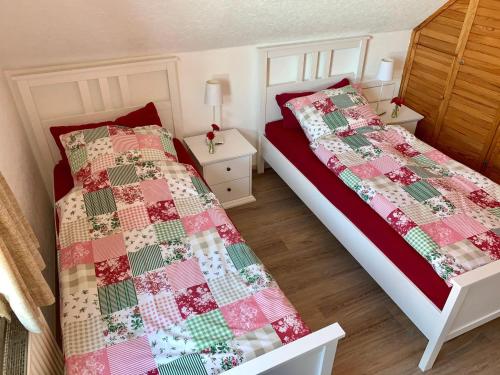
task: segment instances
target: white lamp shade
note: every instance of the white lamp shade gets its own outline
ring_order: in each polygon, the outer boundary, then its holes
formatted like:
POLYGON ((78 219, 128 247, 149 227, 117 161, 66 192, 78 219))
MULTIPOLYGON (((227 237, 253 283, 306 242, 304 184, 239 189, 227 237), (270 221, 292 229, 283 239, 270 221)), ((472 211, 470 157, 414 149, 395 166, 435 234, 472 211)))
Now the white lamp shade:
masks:
POLYGON ((380 63, 379 70, 377 75, 377 79, 380 81, 391 81, 393 77, 394 64, 394 60, 387 58, 383 58, 380 63))
POLYGON ((220 81, 216 80, 209 80, 206 82, 205 93, 205 104, 213 106, 220 106, 222 103, 222 94, 221 85, 220 81))

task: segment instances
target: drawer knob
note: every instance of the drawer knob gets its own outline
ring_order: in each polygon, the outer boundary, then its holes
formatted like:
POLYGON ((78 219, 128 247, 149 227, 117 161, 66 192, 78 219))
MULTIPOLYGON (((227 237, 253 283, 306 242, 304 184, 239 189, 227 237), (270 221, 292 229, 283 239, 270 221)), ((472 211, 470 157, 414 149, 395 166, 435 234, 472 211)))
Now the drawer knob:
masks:
POLYGON ((231 171, 231 169, 232 168, 228 167, 227 166, 226 171, 230 172, 228 171, 231 171))
POLYGON ((231 190, 231 188, 227 188, 227 191, 230 192, 231 190))

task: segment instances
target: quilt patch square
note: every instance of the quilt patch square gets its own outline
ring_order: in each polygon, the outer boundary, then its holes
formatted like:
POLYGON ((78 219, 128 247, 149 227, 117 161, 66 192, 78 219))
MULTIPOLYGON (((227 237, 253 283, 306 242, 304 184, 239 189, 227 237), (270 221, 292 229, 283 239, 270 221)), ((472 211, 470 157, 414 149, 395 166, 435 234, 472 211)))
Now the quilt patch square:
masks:
POLYGON ((419 152, 413 148, 410 144, 406 143, 402 143, 394 146, 394 148, 398 151, 403 155, 407 157, 412 157, 420 155, 420 152, 419 152))
POLYGON ((361 147, 366 146, 370 146, 371 144, 366 138, 365 136, 357 134, 353 135, 342 138, 343 141, 347 144, 353 149, 358 149, 361 147))
POLYGON ((242 279, 237 273, 229 272, 220 277, 209 280, 208 284, 216 301, 219 306, 223 306, 229 304, 238 300, 246 298, 250 296, 251 294, 242 279))
POLYGON ((117 283, 128 279, 131 277, 131 273, 127 255, 123 255, 118 257, 105 260, 95 263, 95 270, 97 281, 97 287, 103 287, 107 285, 117 283))
POLYGON ((400 167, 402 168, 397 169, 385 174, 391 181, 398 183, 405 186, 417 182, 421 180, 421 178, 411 171, 409 168, 405 167, 400 167))
POLYGON ((116 204, 113 195, 111 188, 105 188, 93 192, 85 193, 83 195, 87 216, 90 217, 113 212, 117 210, 116 204))
POLYGON ((432 222, 436 221, 436 217, 433 213, 431 209, 426 206, 417 203, 413 203, 413 204, 402 206, 401 209, 408 217, 418 225, 426 224, 432 222))
POLYGON ((128 253, 128 256, 133 276, 135 277, 140 275, 146 272, 160 268, 163 266, 163 259, 161 256, 161 249, 158 244, 143 247, 143 248, 138 251, 128 253))
POLYGON ((102 320, 104 324, 104 329, 103 333, 106 344, 107 347, 114 345, 143 336, 145 334, 144 325, 139 306, 135 306, 130 308, 129 308, 106 315, 102 316, 102 320))
POLYGON ((159 243, 156 237, 155 230, 153 224, 141 229, 135 229, 122 232, 125 243, 125 247, 127 252, 134 252, 139 250, 146 246, 151 245, 159 243))
POLYGON ((112 188, 113 194, 116 204, 119 209, 122 209, 137 205, 142 205, 144 201, 144 198, 141 190, 139 184, 129 184, 127 185, 115 186, 112 188))
POLYGON ((250 360, 277 348, 281 347, 282 343, 279 337, 276 333, 271 325, 267 324, 261 328, 235 338, 232 343, 243 352, 244 357, 246 361, 250 360))
POLYGON ((97 291, 96 287, 91 289, 83 289, 67 295, 63 296, 63 300, 61 302, 62 318, 63 326, 66 326, 68 323, 76 321, 83 321, 93 317, 101 315, 100 310, 97 291))
POLYGON ((61 292, 63 296, 70 294, 75 293, 83 289, 94 289, 97 287, 97 283, 93 264, 78 264, 66 270, 62 270, 59 274, 60 283, 61 287, 61 292))
POLYGON ((381 194, 377 193, 372 199, 369 203, 372 208, 381 216, 384 218, 388 218, 387 217, 390 213, 396 209, 396 208, 397 207, 381 194))
POLYGON ((169 265, 175 263, 184 261, 190 259, 194 255, 192 250, 186 238, 181 238, 183 239, 171 240, 160 244, 161 252, 162 257, 165 265, 169 265))
POLYGON ((81 242, 75 243, 67 247, 61 249, 59 253, 59 260, 61 271, 75 266, 78 264, 89 264, 93 263, 92 246, 90 241, 81 242))
POLYGON ((477 190, 468 194, 468 198, 473 202, 480 207, 485 209, 492 208, 496 208, 500 207, 500 202, 496 200, 485 191, 483 190, 477 190))
POLYGON ((333 96, 332 95, 331 99, 336 107, 341 108, 346 108, 354 106, 355 104, 351 98, 348 94, 341 94, 333 96))
POLYGON ((500 237, 492 231, 488 231, 468 238, 473 244, 481 250, 488 254, 491 259, 498 260, 500 259, 500 237))
POLYGON ((150 223, 148 213, 146 209, 142 204, 137 206, 132 206, 118 211, 118 215, 122 230, 129 231, 135 229, 141 229, 147 227, 150 223))
POLYGON ((370 164, 369 163, 365 163, 363 164, 357 165, 349 167, 350 170, 357 176, 362 179, 370 179, 374 177, 376 177, 382 174, 380 171, 370 164))
POLYGON ((387 217, 387 221, 391 226, 394 229, 403 237, 413 228, 417 227, 417 224, 411 220, 408 216, 405 215, 403 211, 398 208, 390 213, 387 217))
POLYGON ((436 189, 426 182, 421 180, 402 187, 405 191, 409 193, 413 198, 419 202, 422 202, 430 198, 441 195, 436 189))
POLYGON ((84 374, 88 374, 111 375, 107 355, 106 349, 101 349, 95 351, 79 355, 75 355, 67 357, 65 361, 66 369, 66 373, 71 375, 84 374))
POLYGON ((163 152, 163 147, 159 136, 157 135, 145 134, 138 134, 137 137, 140 149, 152 149, 159 150, 163 152))
POLYGON ((131 150, 135 150, 139 148, 139 143, 135 134, 125 135, 127 134, 122 134, 116 135, 111 136, 111 140, 113 149, 116 153, 125 152, 131 150))
POLYGON ((201 212, 203 213, 188 216, 181 218, 184 227, 187 234, 189 235, 207 230, 214 227, 214 225, 210 218, 209 214, 206 212, 201 212))
POLYGON ((109 178, 112 186, 117 186, 136 183, 140 181, 136 173, 135 165, 130 164, 128 165, 123 165, 107 169, 109 178))
POLYGON ((213 222, 215 226, 218 226, 226 224, 231 224, 231 222, 225 211, 225 210, 220 207, 215 207, 207 210, 212 222, 213 222))
POLYGON ((251 249, 245 243, 240 243, 229 246, 226 248, 229 255, 236 268, 239 270, 250 265, 255 264, 260 264, 260 261, 251 249))
POLYGON ((175 220, 180 218, 177 209, 173 200, 167 200, 165 201, 161 201, 152 203, 148 203, 147 207, 147 211, 151 223, 163 222, 164 221, 175 220))
MULTIPOLYGON (((108 169, 106 168, 111 168, 116 166, 116 163, 114 155, 110 154, 103 154, 105 155, 100 155, 92 160, 91 166, 91 170, 92 174, 94 174, 108 169)), ((108 185, 109 183, 109 175, 108 177, 108 185)))
POLYGON ((180 262, 172 264, 167 267, 165 271, 169 281, 172 286, 173 290, 179 290, 191 287, 197 285, 205 283, 206 281, 201 271, 199 264, 195 258, 192 258, 185 261, 180 262))
POLYGON ((182 224, 181 220, 168 220, 170 221, 160 222, 154 224, 154 228, 157 238, 160 243, 182 239, 182 238, 186 237, 186 233, 182 224))
POLYGON ((292 305, 283 293, 279 288, 266 288, 253 295, 253 297, 257 303, 259 307, 266 317, 269 322, 273 322, 283 318, 287 316, 295 314, 296 312, 292 305))
POLYGON ((348 126, 348 121, 343 114, 339 111, 335 111, 327 114, 323 116, 323 120, 326 125, 333 131, 335 131, 338 129, 342 129, 348 126))
POLYGON ((112 374, 144 374, 157 368, 151 352, 149 341, 146 336, 141 337, 114 345, 107 348, 108 358, 111 371, 112 374), (127 360, 123 360, 124 356, 126 356, 127 360))
POLYGON ((163 291, 141 304, 140 309, 145 324, 145 328, 148 333, 153 333, 161 329, 165 329, 181 321, 182 319, 173 294, 169 292, 163 291))
POLYGON ((466 239, 442 221, 440 219, 439 221, 433 222, 419 226, 426 233, 441 247, 466 239))
POLYGON ((286 344, 296 340, 310 333, 310 330, 298 314, 293 314, 283 318, 271 324, 276 333, 279 337, 283 344, 286 344))
POLYGON ((191 316, 203 314, 218 308, 217 304, 209 288, 208 284, 204 283, 199 285, 193 286, 185 289, 179 290, 174 293, 175 299, 180 313, 183 319, 187 319, 191 316))
POLYGON ((491 262, 491 258, 484 252, 475 247, 469 240, 465 239, 465 240, 457 242, 442 248, 441 251, 443 254, 447 254, 451 256, 468 271, 476 268, 491 262))
POLYGON ((172 200, 172 196, 169 189, 167 181, 163 178, 155 180, 145 180, 140 182, 140 186, 145 200, 147 202, 152 202, 172 200))
POLYGON ((424 156, 438 164, 446 164, 450 159, 450 158, 441 152, 437 150, 431 150, 433 151, 429 151, 423 154, 424 156))
POLYGON ((424 205, 430 208, 430 209, 436 217, 443 219, 452 215, 456 212, 456 207, 449 200, 444 197, 440 195, 441 196, 436 196, 428 199, 423 202, 424 205))
POLYGON ((181 321, 173 325, 169 326, 148 334, 148 340, 149 340, 154 359, 158 366, 167 364, 178 358, 191 353, 195 353, 199 351, 191 333, 188 329, 185 321, 181 321))
POLYGON ((169 283, 168 278, 166 272, 164 268, 160 268, 152 271, 150 271, 133 278, 134 285, 135 289, 138 299, 141 303, 160 293, 171 291, 172 289, 169 283))
POLYGON ((202 350, 212 345, 220 342, 224 342, 233 338, 232 332, 227 325, 221 312, 216 309, 204 314, 193 317, 187 320, 187 325, 189 330, 192 334, 198 348, 198 349, 202 350))
POLYGON ((192 184, 193 184, 198 194, 205 194, 210 193, 210 190, 201 178, 195 177, 191 177, 192 184))
POLYGON ((128 278, 128 280, 98 288, 99 302, 102 315, 107 315, 125 308, 137 305, 137 298, 132 280, 128 278))
POLYGON ((383 174, 385 174, 393 171, 400 168, 401 166, 395 159, 387 155, 386 155, 379 157, 370 161, 369 163, 383 174))
POLYGON ((180 198, 175 200, 175 204, 178 210, 179 216, 184 217, 192 215, 196 215, 201 213, 205 210, 198 195, 193 197, 185 198, 180 198))
POLYGON ((74 175, 77 172, 87 164, 87 152, 85 148, 76 148, 78 149, 71 150, 71 151, 68 156, 69 163, 70 165, 71 171, 74 175))
POLYGON ((404 238, 412 247, 423 256, 428 259, 432 259, 436 252, 439 247, 437 243, 433 241, 433 239, 419 227, 417 227, 410 230, 404 238))
POLYGON ((97 140, 101 138, 109 137, 108 127, 104 126, 103 127, 99 127, 94 129, 89 129, 83 130, 84 139, 86 143, 92 142, 97 140))
POLYGON ((93 160, 93 159, 102 155, 108 154, 112 146, 109 138, 105 137, 106 138, 101 138, 91 142, 88 142, 86 145, 87 153, 89 160, 93 160))
POLYGON ((232 224, 222 224, 224 225, 217 226, 216 229, 223 241, 225 246, 228 246, 239 243, 244 242, 244 241, 240 234, 232 224))
POLYGON ((118 232, 121 228, 119 218, 117 212, 114 212, 90 217, 89 216, 88 221, 90 225, 90 230, 89 230, 92 241, 93 240, 109 236, 113 234, 118 232))
POLYGON ((234 302, 219 308, 226 321, 228 326, 236 337, 265 326, 268 322, 268 320, 253 297, 249 297, 234 302))
POLYGON ((410 170, 417 175, 422 178, 426 179, 439 177, 438 175, 433 173, 432 171, 427 168, 424 168, 419 166, 409 165, 408 168, 410 170))
POLYGON ((182 375, 186 374, 197 375, 208 375, 208 374, 203 364, 200 354, 196 353, 184 355, 172 361, 167 364, 163 364, 158 367, 159 375, 182 375))
POLYGON ((465 238, 471 237, 471 236, 482 233, 487 231, 488 229, 475 220, 463 213, 459 213, 442 219, 445 224, 453 229, 465 238))
POLYGON ((106 347, 105 346, 103 331, 103 324, 100 317, 96 316, 82 321, 77 321, 69 323, 63 328, 64 338, 63 343, 65 355, 68 357, 75 354, 83 354, 106 347))
POLYGON ((95 240, 91 242, 93 258, 93 262, 100 262, 111 258, 115 258, 126 254, 125 242, 122 233, 118 233, 113 235, 95 240))
POLYGON ((106 170, 102 170, 98 172, 91 175, 83 181, 82 185, 86 192, 91 192, 110 187, 109 179, 106 170))

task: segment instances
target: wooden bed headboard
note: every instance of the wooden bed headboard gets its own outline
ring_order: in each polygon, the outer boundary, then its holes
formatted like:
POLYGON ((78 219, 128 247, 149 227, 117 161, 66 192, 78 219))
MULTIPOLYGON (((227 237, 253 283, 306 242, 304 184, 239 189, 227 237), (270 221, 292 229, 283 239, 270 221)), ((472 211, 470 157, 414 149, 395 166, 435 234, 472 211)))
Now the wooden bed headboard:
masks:
POLYGON ((23 122, 30 143, 49 194, 52 194, 52 169, 60 159, 59 152, 49 131, 50 127, 56 125, 66 125, 90 123, 110 120, 139 108, 152 101, 157 107, 163 126, 167 128, 178 138, 182 138, 182 116, 178 80, 176 57, 158 56, 104 61, 82 64, 77 64, 18 70, 5 71, 19 113, 23 122))

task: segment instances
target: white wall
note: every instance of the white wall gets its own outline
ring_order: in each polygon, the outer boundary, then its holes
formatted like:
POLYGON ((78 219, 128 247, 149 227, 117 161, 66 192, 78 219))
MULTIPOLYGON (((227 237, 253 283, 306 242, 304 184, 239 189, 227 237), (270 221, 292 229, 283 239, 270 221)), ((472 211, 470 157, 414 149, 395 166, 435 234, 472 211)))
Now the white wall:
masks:
MULTIPOLYGON (((42 255, 47 265, 44 275, 52 290, 55 291, 56 279, 56 259, 54 230, 52 208, 51 202, 45 188, 39 171, 29 145, 27 137, 11 96, 6 80, 0 74, 0 171, 13 191, 20 205, 23 212, 32 226, 40 242, 42 255)), ((55 328, 56 310, 55 305, 41 308, 53 332, 55 328)))
MULTIPOLYGON (((234 127, 239 129, 255 144, 257 139, 259 106, 258 63, 256 45, 176 54, 180 57, 179 70, 183 112, 184 118, 185 134, 189 135, 208 131, 212 118, 211 107, 204 105, 204 85, 206 80, 216 78, 223 80, 223 127, 234 127)), ((373 34, 368 46, 364 76, 364 80, 372 80, 377 73, 380 59, 384 57, 390 57, 395 59, 395 70, 394 79, 400 79, 411 34, 411 30, 393 32, 373 34)))

